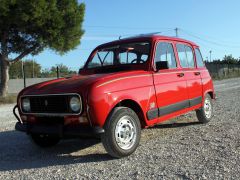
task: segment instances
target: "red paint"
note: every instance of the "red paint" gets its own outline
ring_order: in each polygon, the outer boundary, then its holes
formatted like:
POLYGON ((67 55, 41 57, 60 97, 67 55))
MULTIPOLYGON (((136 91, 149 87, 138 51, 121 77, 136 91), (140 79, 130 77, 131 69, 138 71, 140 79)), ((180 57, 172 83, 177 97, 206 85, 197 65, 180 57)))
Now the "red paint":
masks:
MULTIPOLYGON (((130 65, 130 70, 126 71, 102 74, 94 74, 94 70, 89 70, 85 67, 81 71, 81 75, 70 78, 63 78, 42 83, 31 86, 25 89, 19 93, 18 106, 20 105, 19 99, 23 95, 55 94, 68 93, 77 93, 81 95, 83 101, 84 115, 85 117, 87 113, 86 110, 89 107, 88 119, 93 126, 103 126, 109 114, 117 104, 125 100, 131 100, 137 103, 141 108, 144 118, 144 127, 151 126, 174 117, 199 108, 203 105, 199 104, 192 107, 181 110, 175 112, 149 121, 146 116, 148 111, 153 108, 159 108, 186 100, 195 98, 200 96, 204 97, 206 93, 214 93, 213 84, 209 73, 205 67, 201 68, 181 68, 175 46, 176 43, 181 43, 189 45, 193 49, 198 47, 195 43, 185 40, 176 38, 161 36, 154 36, 142 37, 138 37, 116 41, 101 45, 94 50, 89 57, 88 61, 90 61, 98 48, 121 43, 141 41, 147 41, 151 43, 151 51, 149 60, 146 64, 130 65), (157 41, 170 42, 173 44, 178 67, 175 69, 167 69, 156 72, 153 60, 154 60, 155 48, 157 41), (181 73, 185 73, 183 77, 177 76, 181 73)), ((78 117, 69 117, 65 116, 65 124, 75 124, 79 122, 78 117)))

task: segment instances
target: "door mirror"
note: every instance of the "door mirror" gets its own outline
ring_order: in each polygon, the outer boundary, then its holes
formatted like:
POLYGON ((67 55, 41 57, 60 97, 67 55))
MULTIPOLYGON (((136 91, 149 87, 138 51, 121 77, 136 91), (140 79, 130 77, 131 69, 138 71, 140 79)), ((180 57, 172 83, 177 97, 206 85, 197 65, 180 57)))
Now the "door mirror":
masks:
POLYGON ((82 70, 83 72, 83 67, 81 67, 78 72, 78 74, 81 74, 82 70))
POLYGON ((159 70, 165 69, 169 69, 168 62, 169 61, 160 61, 156 62, 156 69, 159 70))

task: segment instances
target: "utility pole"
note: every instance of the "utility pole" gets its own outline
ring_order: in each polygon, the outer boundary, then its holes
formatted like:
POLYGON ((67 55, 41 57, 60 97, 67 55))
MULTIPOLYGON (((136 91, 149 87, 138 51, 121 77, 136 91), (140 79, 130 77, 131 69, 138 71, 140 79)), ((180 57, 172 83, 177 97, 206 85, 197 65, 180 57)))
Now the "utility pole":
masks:
POLYGON ((178 31, 179 29, 177 27, 173 30, 175 30, 176 36, 177 38, 178 36, 178 31))
POLYGON ((209 51, 210 55, 210 63, 212 61, 211 54, 212 54, 212 50, 209 51))

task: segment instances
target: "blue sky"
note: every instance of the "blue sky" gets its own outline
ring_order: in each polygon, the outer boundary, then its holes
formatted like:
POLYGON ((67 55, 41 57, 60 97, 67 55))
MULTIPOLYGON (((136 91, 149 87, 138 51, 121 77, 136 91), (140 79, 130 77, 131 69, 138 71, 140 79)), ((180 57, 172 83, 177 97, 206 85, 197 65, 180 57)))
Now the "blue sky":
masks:
POLYGON ((86 6, 85 20, 83 24, 83 28, 85 32, 80 45, 74 50, 62 56, 50 50, 46 50, 33 58, 44 67, 47 68, 60 63, 64 64, 74 69, 77 69, 84 64, 88 56, 94 47, 105 42, 117 39, 120 35, 124 36, 155 32, 162 32, 162 35, 175 36, 174 28, 179 27, 179 37, 194 41, 200 45, 204 59, 209 58, 209 51, 212 50, 212 59, 222 58, 226 54, 231 54, 236 58, 240 57, 240 9, 240 0, 234 0, 223 1, 217 0, 185 0, 179 1, 175 0, 123 0, 119 1, 105 0, 86 0, 78 2, 84 2, 86 6))

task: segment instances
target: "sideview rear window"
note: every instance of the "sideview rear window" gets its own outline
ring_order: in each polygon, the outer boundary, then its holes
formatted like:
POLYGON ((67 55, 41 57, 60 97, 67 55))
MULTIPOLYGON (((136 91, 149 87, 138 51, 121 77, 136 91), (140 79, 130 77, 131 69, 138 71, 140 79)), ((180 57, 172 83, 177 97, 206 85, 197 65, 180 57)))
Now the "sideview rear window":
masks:
POLYGON ((194 68, 195 66, 193 52, 191 47, 187 45, 181 44, 177 44, 177 49, 180 62, 181 67, 184 68, 194 68))
POLYGON ((205 66, 203 60, 200 50, 197 48, 195 50, 197 65, 197 67, 204 67, 205 66))

